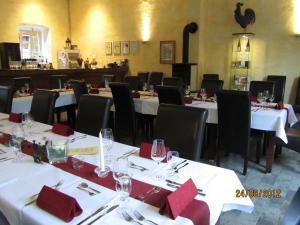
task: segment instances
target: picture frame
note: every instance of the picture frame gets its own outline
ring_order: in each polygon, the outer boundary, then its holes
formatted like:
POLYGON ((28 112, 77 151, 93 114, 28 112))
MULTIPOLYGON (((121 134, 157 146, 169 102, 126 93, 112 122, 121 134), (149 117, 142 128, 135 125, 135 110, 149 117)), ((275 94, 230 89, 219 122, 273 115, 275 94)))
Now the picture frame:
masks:
POLYGON ((130 51, 130 41, 123 41, 122 44, 122 54, 125 55, 129 55, 130 51))
POLYGON ((173 41, 160 41, 160 63, 163 64, 170 64, 175 63, 175 52, 176 42, 172 40, 173 41))
POLYGON ((112 55, 112 42, 105 42, 105 54, 108 55, 112 55))
POLYGON ((130 44, 130 53, 131 55, 135 55, 138 54, 139 50, 139 42, 137 41, 131 41, 130 44))
POLYGON ((113 51, 114 55, 120 55, 121 53, 121 42, 119 41, 114 41, 113 44, 113 51))

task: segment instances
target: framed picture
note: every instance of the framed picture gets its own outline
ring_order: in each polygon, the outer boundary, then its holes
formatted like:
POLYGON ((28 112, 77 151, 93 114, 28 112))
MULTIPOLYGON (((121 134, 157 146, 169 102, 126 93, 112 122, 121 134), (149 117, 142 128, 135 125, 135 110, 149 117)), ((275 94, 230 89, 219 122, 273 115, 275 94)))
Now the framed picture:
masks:
POLYGON ((130 51, 130 41, 123 41, 122 44, 122 54, 124 55, 128 55, 130 51))
POLYGON ((121 53, 121 42, 120 41, 117 41, 113 42, 113 51, 114 55, 120 55, 121 53))
POLYGON ((105 54, 108 55, 112 55, 112 42, 105 42, 105 54))
POLYGON ((139 48, 139 46, 138 41, 131 41, 130 44, 130 53, 133 55, 138 54, 139 48))
POLYGON ((175 63, 175 41, 161 41, 160 44, 160 63, 163 64, 170 64, 175 63))

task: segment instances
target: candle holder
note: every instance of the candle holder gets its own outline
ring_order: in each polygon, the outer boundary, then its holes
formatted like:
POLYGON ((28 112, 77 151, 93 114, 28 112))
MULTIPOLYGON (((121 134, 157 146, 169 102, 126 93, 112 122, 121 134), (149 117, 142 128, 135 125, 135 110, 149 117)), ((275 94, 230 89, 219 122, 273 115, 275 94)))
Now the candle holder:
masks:
POLYGON ((102 178, 107 177, 109 172, 110 172, 110 168, 107 166, 105 166, 105 170, 103 171, 100 170, 99 167, 96 167, 94 171, 97 175, 98 177, 102 178))

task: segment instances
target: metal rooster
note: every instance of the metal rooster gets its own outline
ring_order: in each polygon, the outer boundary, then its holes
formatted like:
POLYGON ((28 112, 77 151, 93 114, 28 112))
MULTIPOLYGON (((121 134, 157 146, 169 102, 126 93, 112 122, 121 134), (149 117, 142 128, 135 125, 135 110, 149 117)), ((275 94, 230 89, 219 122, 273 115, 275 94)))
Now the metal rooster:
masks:
POLYGON ((236 10, 234 11, 235 15, 235 20, 239 23, 241 27, 245 29, 248 26, 246 25, 253 24, 255 21, 255 13, 253 9, 249 8, 245 9, 244 15, 241 14, 241 6, 243 6, 243 3, 239 2, 236 5, 236 10))

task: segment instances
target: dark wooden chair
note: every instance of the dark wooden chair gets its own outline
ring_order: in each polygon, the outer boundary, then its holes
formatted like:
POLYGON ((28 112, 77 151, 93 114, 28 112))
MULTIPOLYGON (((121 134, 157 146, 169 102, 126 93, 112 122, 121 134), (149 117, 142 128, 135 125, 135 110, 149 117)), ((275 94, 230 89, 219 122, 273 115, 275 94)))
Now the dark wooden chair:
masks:
POLYGON ((0 85, 0 112, 9 114, 11 112, 12 104, 13 99, 15 90, 12 86, 4 86, 0 85))
POLYGON ((109 84, 110 82, 114 82, 116 77, 114 76, 116 75, 110 75, 106 74, 108 75, 101 75, 100 78, 100 87, 103 88, 105 87, 105 83, 109 84))
POLYGON ((142 82, 138 76, 127 76, 124 78, 124 82, 128 84, 131 90, 142 90, 143 86, 143 83, 142 82))
POLYGON ((110 112, 110 108, 112 104, 112 99, 98 96, 90 95, 82 95, 79 102, 75 130, 79 132, 99 137, 99 133, 102 128, 107 128, 109 120, 110 112))
POLYGON ((278 75, 268 75, 267 77, 267 81, 271 81, 275 82, 274 91, 274 102, 284 101, 285 86, 286 80, 286 76, 278 75))
POLYGON ((219 74, 203 74, 203 80, 219 80, 219 74))
POLYGON ((54 120, 55 104, 57 98, 59 97, 59 92, 47 90, 39 89, 34 92, 34 94, 32 100, 31 108, 30 113, 34 121, 47 124, 52 125, 54 120))
POLYGON ((179 88, 183 88, 183 83, 182 78, 176 77, 167 77, 163 78, 163 85, 166 86, 174 86, 179 88))
POLYGON ((145 82, 148 86, 149 72, 138 72, 137 76, 141 79, 139 80, 144 84, 145 82))
POLYGON ((218 91, 223 89, 223 82, 224 84, 223 80, 206 79, 203 79, 201 84, 201 88, 205 88, 206 92, 208 96, 214 96, 218 91))
POLYGON ((25 86, 26 82, 29 86, 30 88, 31 84, 31 77, 15 77, 13 78, 12 79, 14 88, 16 89, 14 90, 21 90, 21 88, 25 86))
POLYGON ((258 156, 260 154, 261 146, 261 135, 252 135, 250 126, 251 122, 251 113, 250 92, 240 91, 222 90, 217 93, 218 121, 217 156, 217 166, 220 166, 220 155, 222 151, 227 153, 231 152, 242 156, 244 160, 243 176, 247 174, 248 160, 251 147, 255 144, 258 156))
POLYGON ((50 78, 50 88, 53 89, 60 89, 64 88, 64 84, 68 82, 68 76, 66 75, 60 74, 58 75, 51 75, 50 78))
POLYGON ((161 72, 151 72, 149 79, 149 85, 153 85, 154 87, 158 85, 161 85, 163 76, 163 73, 161 72))
POLYGON ((275 82, 271 81, 251 81, 250 83, 250 87, 249 89, 251 93, 251 96, 257 96, 259 92, 269 91, 270 94, 274 94, 275 82))
POLYGON ((181 158, 190 159, 190 160, 199 161, 201 156, 203 139, 205 127, 206 119, 207 121, 208 111, 204 109, 179 105, 164 104, 160 104, 158 109, 155 132, 155 137, 157 138, 164 139, 165 145, 169 147, 173 150, 179 152, 181 158))
POLYGON ((165 86, 158 85, 155 89, 158 95, 159 102, 160 104, 163 103, 180 105, 184 105, 184 98, 183 94, 182 89, 175 86, 165 86))
POLYGON ((295 103, 293 106, 294 110, 296 113, 300 113, 300 77, 298 77, 297 84, 296 94, 295 103))

